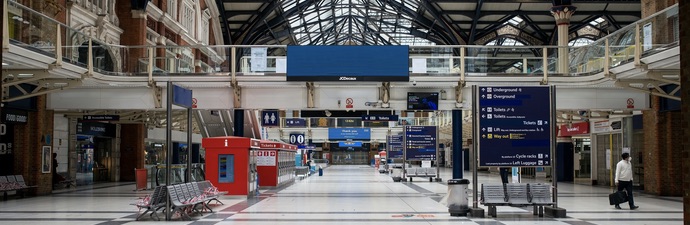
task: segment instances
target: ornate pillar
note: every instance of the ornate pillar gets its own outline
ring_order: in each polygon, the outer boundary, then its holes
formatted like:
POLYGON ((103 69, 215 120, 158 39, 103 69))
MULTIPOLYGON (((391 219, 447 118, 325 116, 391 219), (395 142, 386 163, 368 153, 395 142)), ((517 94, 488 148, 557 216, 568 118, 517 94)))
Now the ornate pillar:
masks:
POLYGON ((568 46, 568 39, 570 20, 571 17, 574 13, 577 7, 571 5, 571 1, 567 0, 560 1, 557 0, 553 1, 554 6, 551 8, 551 12, 555 19, 556 20, 558 36, 557 35, 559 48, 558 51, 558 72, 565 74, 569 73, 569 69, 568 48, 564 48, 568 46))

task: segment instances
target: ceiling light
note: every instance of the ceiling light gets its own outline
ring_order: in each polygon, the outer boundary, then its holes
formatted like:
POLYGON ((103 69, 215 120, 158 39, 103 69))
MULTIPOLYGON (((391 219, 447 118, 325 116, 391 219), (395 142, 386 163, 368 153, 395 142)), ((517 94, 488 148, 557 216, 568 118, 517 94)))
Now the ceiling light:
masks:
POLYGON ((16 77, 32 77, 35 75, 33 74, 25 73, 21 73, 16 75, 18 76, 16 77))
POLYGON ((10 64, 3 62, 2 61, 2 66, 7 66, 10 64))

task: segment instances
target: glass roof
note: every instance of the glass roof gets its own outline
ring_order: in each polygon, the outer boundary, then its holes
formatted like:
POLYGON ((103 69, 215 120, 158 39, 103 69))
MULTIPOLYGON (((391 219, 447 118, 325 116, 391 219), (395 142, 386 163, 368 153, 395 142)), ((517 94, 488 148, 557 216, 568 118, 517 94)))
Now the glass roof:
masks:
MULTIPOLYGON (((381 1, 359 0, 333 0, 331 1, 319 1, 309 5, 300 12, 286 18, 290 27, 292 34, 300 45, 436 45, 432 41, 412 35, 413 31, 419 33, 429 33, 428 29, 412 22, 414 19, 399 11, 406 10, 417 11, 419 7, 419 1, 409 0, 381 1), (398 3, 394 7, 391 2, 398 3)), ((292 9, 304 0, 285 0, 281 2, 284 12, 292 9)))

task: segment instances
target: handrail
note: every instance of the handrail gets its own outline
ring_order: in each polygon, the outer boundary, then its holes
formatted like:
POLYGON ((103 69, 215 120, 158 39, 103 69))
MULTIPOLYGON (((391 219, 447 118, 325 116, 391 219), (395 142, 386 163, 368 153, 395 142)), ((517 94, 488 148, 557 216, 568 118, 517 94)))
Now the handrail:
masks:
MULTIPOLYGON (((610 68, 603 69, 603 65, 618 66, 632 59, 639 63, 639 57, 647 51, 641 50, 640 25, 668 12, 677 13, 678 3, 650 16, 630 24, 588 45, 576 47, 560 46, 494 46, 460 45, 409 46, 411 58, 448 59, 444 61, 434 61, 440 66, 428 68, 443 68, 450 69, 449 73, 430 70, 428 73, 451 74, 463 77, 469 72, 468 67, 473 69, 473 63, 478 63, 485 68, 490 62, 494 63, 504 59, 502 67, 488 68, 485 72, 493 72, 502 68, 506 69, 504 73, 508 73, 507 69, 513 66, 507 61, 522 62, 523 69, 516 68, 523 73, 539 71, 544 74, 544 82, 548 81, 549 74, 558 74, 552 66, 555 62, 555 49, 568 48, 571 55, 570 67, 573 75, 585 75, 599 72, 610 68), (524 56, 509 57, 503 56, 499 57, 483 56, 491 50, 501 50, 503 49, 517 49, 528 50, 542 53, 541 57, 524 56), (636 32, 634 44, 630 45, 620 45, 610 40, 632 31, 636 32), (415 53, 421 50, 433 50, 436 49, 448 49, 437 56, 426 53, 415 53), (532 65, 542 65, 528 72, 525 63, 532 65), (539 64, 527 60, 540 60, 539 64), (618 63, 608 63, 610 59, 618 63), (468 63, 466 60, 479 60, 468 63), (550 51, 553 55, 548 55, 550 51)), ((170 57, 156 57, 151 54, 140 57, 133 55, 127 55, 130 51, 147 50, 151 53, 158 49, 203 49, 209 61, 200 61, 219 74, 229 73, 235 81, 235 75, 242 75, 252 71, 237 70, 243 66, 239 60, 248 57, 241 54, 236 55, 237 51, 242 51, 247 48, 263 47, 270 48, 287 48, 287 45, 201 45, 167 46, 135 45, 129 46, 105 43, 21 4, 16 1, 10 0, 3 3, 22 10, 27 13, 41 16, 44 22, 55 23, 59 34, 61 29, 68 31, 62 34, 70 39, 70 35, 84 37, 89 40, 89 46, 93 43, 100 48, 111 49, 117 48, 123 54, 122 58, 111 59, 124 64, 131 58, 148 58, 147 73, 149 80, 153 80, 155 74, 159 74, 153 69, 158 62, 154 60, 170 57), (227 70, 216 71, 215 68, 221 68, 222 63, 227 63, 233 66, 227 70), (220 52, 230 50, 229 56, 217 54, 220 52), (209 48, 214 55, 207 54, 209 48), (232 62, 227 62, 228 57, 232 62)), ((125 75, 129 76, 140 74, 141 68, 137 69, 135 65, 128 65, 127 71, 107 71, 103 69, 97 69, 100 73, 93 78, 99 79, 110 74, 125 75)), ((62 48, 82 48, 82 45, 62 45, 62 43, 56 43, 59 50, 55 51, 56 63, 60 64, 62 52, 62 48)), ((93 64, 93 56, 89 56, 85 63, 90 74, 94 71, 93 64)), ((70 62, 74 63, 76 59, 72 50, 72 58, 70 62)), ((88 53, 92 53, 94 47, 89 47, 88 53)), ((273 55, 266 58, 281 57, 287 57, 273 55)), ((7 11, 7 7, 3 7, 3 14, 7 11)), ((3 37, 3 48, 5 39, 11 37, 3 37)), ((70 57, 68 52, 64 57, 70 57)), ((5 19, 5 24, 10 19, 5 19)), ((63 42, 60 38, 56 40, 63 42)), ((4 34, 8 26, 3 31, 4 34)), ((263 73, 273 73, 269 71, 263 73)))

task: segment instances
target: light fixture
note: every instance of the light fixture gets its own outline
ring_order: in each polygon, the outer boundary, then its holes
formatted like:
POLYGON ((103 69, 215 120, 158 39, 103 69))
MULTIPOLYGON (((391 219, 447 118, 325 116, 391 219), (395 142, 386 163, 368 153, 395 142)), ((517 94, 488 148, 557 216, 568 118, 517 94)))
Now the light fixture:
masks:
POLYGON ((6 66, 10 65, 10 64, 3 62, 2 61, 2 66, 6 66))
POLYGON ((35 75, 33 74, 25 73, 24 73, 17 74, 17 77, 21 77, 24 78, 28 77, 32 77, 35 75))

